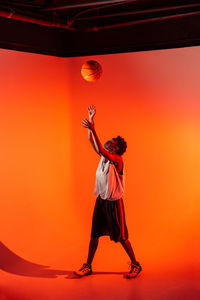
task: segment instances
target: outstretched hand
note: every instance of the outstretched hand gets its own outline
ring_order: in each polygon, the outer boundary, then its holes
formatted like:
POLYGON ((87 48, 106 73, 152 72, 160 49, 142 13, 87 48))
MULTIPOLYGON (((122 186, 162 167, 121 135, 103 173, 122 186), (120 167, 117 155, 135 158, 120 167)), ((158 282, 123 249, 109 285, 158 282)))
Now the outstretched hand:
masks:
POLYGON ((94 117, 96 113, 96 110, 94 106, 92 105, 91 104, 88 108, 88 113, 89 119, 92 123, 94 117))
POLYGON ((83 119, 81 123, 82 127, 87 128, 91 130, 94 130, 94 124, 93 123, 89 121, 85 118, 86 119, 83 119))

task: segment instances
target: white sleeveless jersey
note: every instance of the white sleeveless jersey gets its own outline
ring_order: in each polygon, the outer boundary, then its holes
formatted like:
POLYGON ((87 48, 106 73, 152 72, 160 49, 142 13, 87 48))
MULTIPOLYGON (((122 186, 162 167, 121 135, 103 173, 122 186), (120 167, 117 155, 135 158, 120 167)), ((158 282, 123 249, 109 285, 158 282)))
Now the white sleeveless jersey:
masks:
POLYGON ((123 197, 124 191, 124 175, 119 174, 116 169, 115 165, 108 160, 105 163, 105 159, 102 155, 96 172, 96 177, 95 192, 94 192, 96 196, 100 196, 103 199, 109 200, 111 201, 118 200, 123 197))

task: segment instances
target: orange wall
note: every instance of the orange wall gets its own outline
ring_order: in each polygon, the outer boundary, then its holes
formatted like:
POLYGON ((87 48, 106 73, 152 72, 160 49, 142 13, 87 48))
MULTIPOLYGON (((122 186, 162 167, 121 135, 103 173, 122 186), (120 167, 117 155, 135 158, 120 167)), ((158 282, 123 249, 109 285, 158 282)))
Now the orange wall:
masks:
MULTIPOLYGON (((14 252, 26 259, 46 265, 71 269, 80 265, 86 259, 90 231, 92 214, 95 198, 94 193, 95 172, 99 158, 88 143, 86 130, 81 127, 81 119, 87 116, 87 105, 94 104, 97 110, 96 121, 96 128, 102 142, 116 135, 121 135, 127 140, 128 148, 124 157, 126 176, 126 190, 124 199, 128 229, 138 260, 142 262, 146 269, 154 267, 157 271, 172 266, 179 268, 186 266, 196 266, 199 259, 199 230, 200 192, 199 182, 200 174, 200 93, 199 85, 200 71, 200 54, 199 47, 179 49, 65 59, 11 51, 1 50, 0 55, 1 68, 0 135, 1 146, 0 151, 0 225, 2 242, 14 252), (84 81, 80 75, 81 64, 90 59, 98 60, 103 68, 102 78, 94 83, 84 81)), ((94 262, 96 267, 103 270, 123 268, 128 260, 120 245, 109 241, 109 237, 103 237, 94 262)))

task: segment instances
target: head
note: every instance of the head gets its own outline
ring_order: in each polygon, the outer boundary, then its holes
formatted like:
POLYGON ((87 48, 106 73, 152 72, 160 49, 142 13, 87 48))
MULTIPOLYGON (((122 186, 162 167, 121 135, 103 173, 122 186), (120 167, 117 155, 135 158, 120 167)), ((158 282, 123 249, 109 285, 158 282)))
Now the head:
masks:
POLYGON ((118 137, 112 139, 108 141, 104 144, 105 149, 111 153, 120 155, 121 156, 126 151, 127 145, 126 141, 120 136, 116 136, 118 137))

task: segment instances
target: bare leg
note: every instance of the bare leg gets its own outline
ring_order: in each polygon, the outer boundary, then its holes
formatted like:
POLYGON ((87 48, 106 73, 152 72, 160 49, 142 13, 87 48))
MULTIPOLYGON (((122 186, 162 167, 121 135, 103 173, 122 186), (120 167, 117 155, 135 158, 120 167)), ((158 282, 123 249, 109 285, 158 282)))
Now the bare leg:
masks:
POLYGON ((127 241, 122 241, 120 242, 128 255, 130 258, 132 263, 135 264, 137 263, 134 252, 132 248, 131 244, 129 240, 125 240, 127 241))
POLYGON ((89 250, 88 254, 87 263, 91 265, 96 251, 98 245, 99 239, 100 238, 91 238, 89 246, 89 250))

